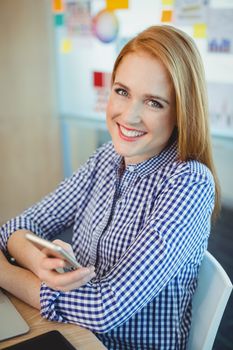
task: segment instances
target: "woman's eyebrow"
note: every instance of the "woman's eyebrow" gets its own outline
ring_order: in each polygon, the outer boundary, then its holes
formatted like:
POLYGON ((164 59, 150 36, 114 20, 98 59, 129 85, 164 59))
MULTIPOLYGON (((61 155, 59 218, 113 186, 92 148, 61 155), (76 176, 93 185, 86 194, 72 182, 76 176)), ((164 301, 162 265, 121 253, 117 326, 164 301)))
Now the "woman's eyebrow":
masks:
POLYGON ((114 85, 118 85, 123 88, 127 90, 130 90, 129 87, 128 87, 125 85, 117 81, 116 81, 112 84, 114 85))

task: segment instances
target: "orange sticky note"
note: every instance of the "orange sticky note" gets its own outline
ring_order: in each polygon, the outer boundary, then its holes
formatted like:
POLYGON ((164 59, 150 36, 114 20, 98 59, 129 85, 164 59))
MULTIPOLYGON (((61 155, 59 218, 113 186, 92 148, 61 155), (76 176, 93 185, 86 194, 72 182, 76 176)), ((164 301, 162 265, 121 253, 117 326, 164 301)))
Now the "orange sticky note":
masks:
POLYGON ((53 0, 53 12, 63 12, 64 10, 63 0, 53 0))
POLYGON ((60 48, 62 53, 70 53, 72 50, 72 41, 69 39, 63 39, 61 43, 61 47, 60 48))
POLYGON ((161 22, 171 22, 172 20, 172 10, 163 10, 162 13, 161 22))
POLYGON ((129 5, 128 7, 128 0, 106 0, 106 9, 109 10, 126 9, 128 9, 129 5))
POLYGON ((204 23, 198 23, 193 26, 193 36, 196 38, 206 38, 207 34, 207 25, 204 23))

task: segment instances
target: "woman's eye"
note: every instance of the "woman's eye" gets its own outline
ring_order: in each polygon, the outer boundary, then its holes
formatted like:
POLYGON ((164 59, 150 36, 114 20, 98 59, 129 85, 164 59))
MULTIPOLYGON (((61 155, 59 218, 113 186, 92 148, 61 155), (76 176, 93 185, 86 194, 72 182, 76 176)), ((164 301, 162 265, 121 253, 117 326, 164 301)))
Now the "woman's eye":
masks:
POLYGON ((149 100, 147 104, 150 105, 148 106, 154 108, 159 109, 163 108, 163 105, 157 101, 155 100, 149 100))
POLYGON ((115 88, 115 92, 119 95, 127 97, 128 95, 127 91, 121 88, 117 88, 116 90, 115 88))

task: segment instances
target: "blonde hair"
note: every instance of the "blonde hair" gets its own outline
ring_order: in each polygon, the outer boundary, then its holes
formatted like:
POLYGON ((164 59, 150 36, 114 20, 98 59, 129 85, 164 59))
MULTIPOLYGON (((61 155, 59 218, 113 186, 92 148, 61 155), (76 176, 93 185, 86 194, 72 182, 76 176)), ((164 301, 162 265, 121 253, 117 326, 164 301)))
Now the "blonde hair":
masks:
POLYGON ((158 59, 163 63, 169 74, 175 90, 176 108, 178 139, 178 153, 180 161, 186 161, 190 159, 198 160, 207 166, 212 173, 215 181, 215 207, 213 216, 217 217, 220 205, 220 193, 218 181, 213 161, 209 127, 208 108, 208 102, 204 70, 200 54, 192 38, 182 31, 171 26, 165 25, 152 26, 140 33, 123 47, 116 60, 113 68, 112 77, 112 82, 114 82, 117 68, 122 60, 127 54, 141 51, 145 52, 158 59))

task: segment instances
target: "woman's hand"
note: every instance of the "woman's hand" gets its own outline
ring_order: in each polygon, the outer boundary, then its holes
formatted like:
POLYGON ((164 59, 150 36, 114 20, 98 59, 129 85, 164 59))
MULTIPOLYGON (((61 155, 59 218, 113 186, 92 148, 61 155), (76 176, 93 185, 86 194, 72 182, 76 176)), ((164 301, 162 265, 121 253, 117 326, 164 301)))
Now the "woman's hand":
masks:
MULTIPOLYGON (((64 260, 57 258, 51 258, 46 255, 46 249, 42 250, 43 253, 44 251, 44 255, 41 259, 39 268, 38 273, 38 277, 44 282, 51 288, 55 290, 59 290, 64 292, 72 290, 78 288, 83 285, 90 281, 95 275, 93 266, 87 268, 81 267, 75 270, 70 272, 66 272, 62 273, 57 271, 62 269, 66 267, 66 264, 64 260)), ((59 240, 56 240, 53 242, 61 246, 70 253, 70 254, 74 256, 72 248, 69 244, 59 240)))

